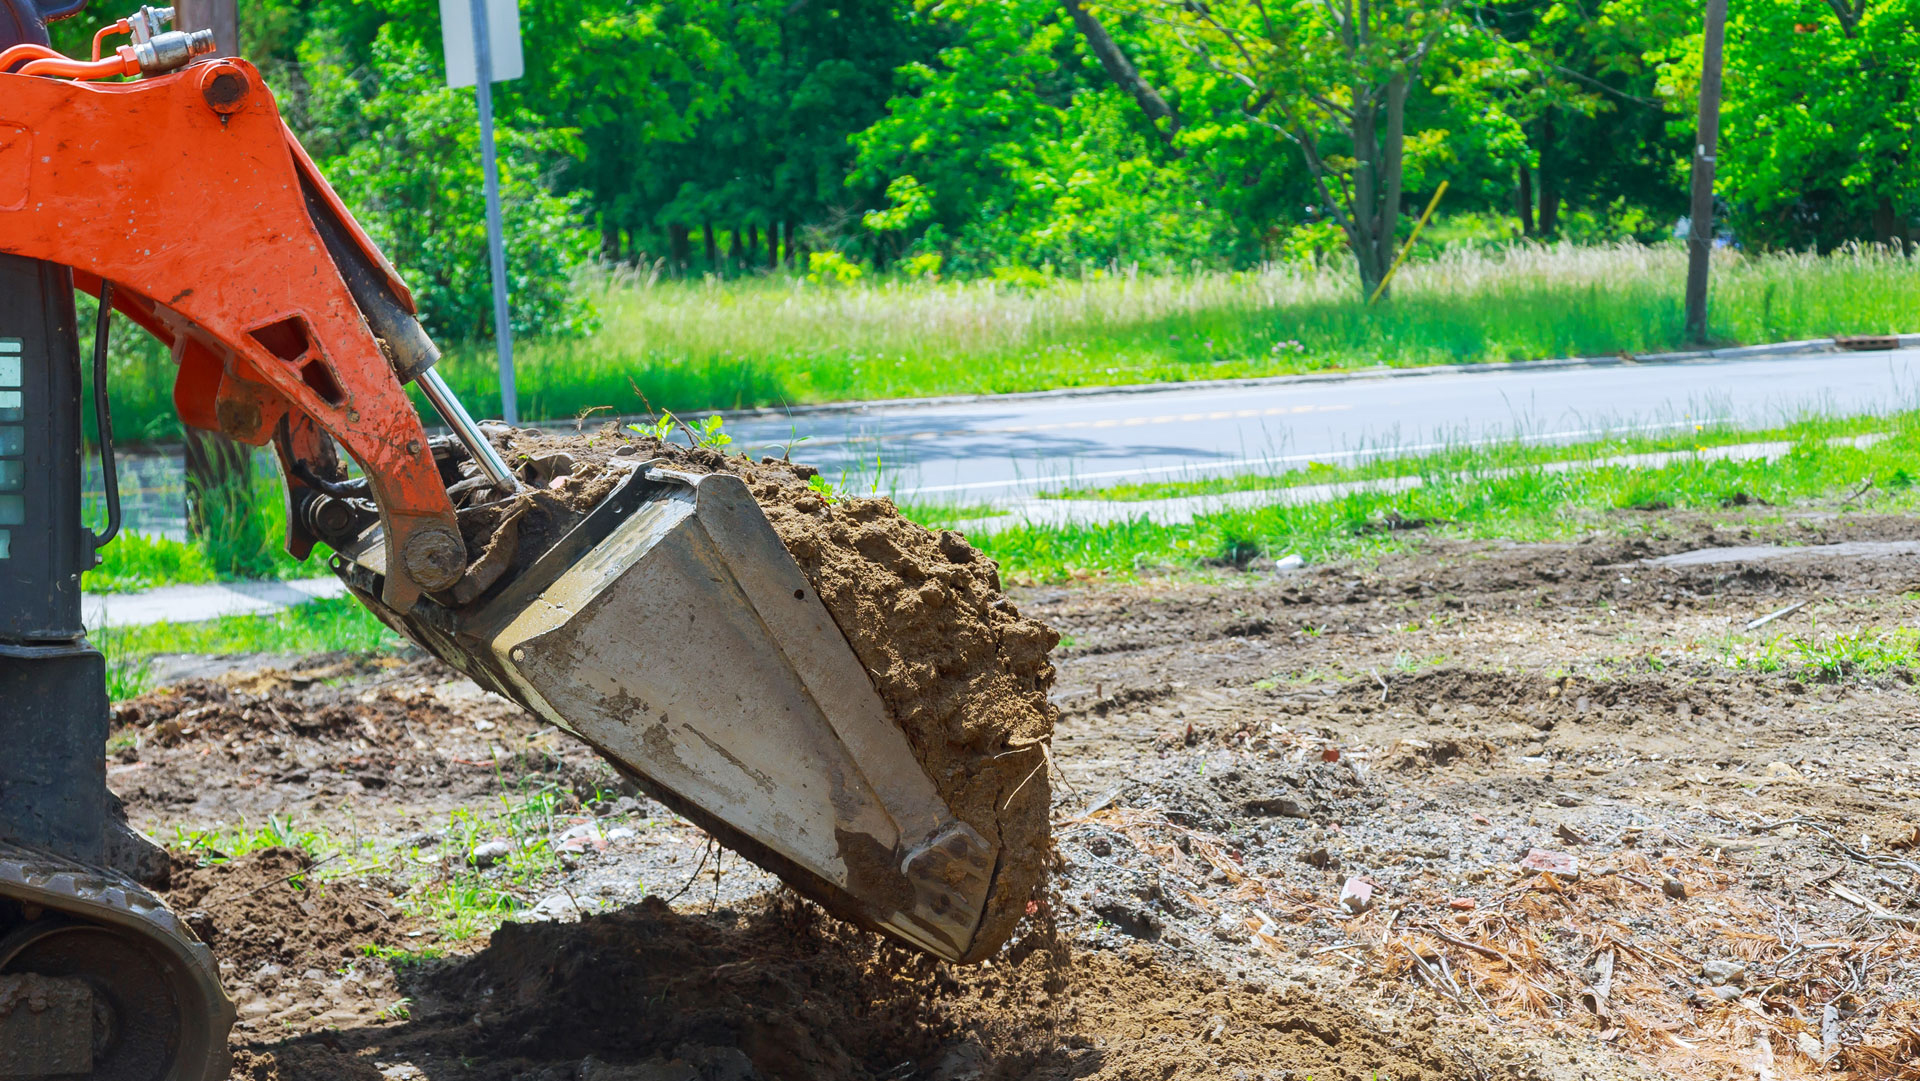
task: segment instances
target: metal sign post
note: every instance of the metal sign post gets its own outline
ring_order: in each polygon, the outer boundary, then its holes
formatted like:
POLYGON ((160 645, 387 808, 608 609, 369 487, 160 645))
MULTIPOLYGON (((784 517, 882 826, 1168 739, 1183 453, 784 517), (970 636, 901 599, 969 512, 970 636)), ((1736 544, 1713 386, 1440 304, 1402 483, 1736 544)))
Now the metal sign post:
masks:
POLYGON ((475 85, 478 106, 494 316, 503 419, 510 424, 518 423, 499 183, 490 84, 519 77, 524 70, 515 0, 440 0, 448 82, 451 87, 475 85))
POLYGON ((1697 345, 1708 343, 1708 281, 1715 230, 1713 219, 1714 200, 1713 191, 1722 81, 1723 53, 1727 7, 1726 0, 1707 0, 1703 34, 1703 57, 1695 151, 1692 164, 1691 203, 1688 240, 1689 264, 1685 294, 1686 330, 1689 340, 1697 345))

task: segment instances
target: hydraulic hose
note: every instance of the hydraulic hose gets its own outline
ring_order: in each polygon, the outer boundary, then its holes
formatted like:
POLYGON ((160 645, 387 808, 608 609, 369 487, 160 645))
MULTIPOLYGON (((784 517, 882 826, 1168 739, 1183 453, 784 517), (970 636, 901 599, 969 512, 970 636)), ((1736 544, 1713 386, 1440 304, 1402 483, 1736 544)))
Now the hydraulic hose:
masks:
POLYGON ((119 493, 107 384, 109 339, 112 309, 112 283, 103 278, 100 290, 93 358, 93 394, 102 464, 103 486, 106 504, 107 522, 105 532, 92 534, 92 544, 96 550, 108 544, 122 528, 122 510, 119 493))

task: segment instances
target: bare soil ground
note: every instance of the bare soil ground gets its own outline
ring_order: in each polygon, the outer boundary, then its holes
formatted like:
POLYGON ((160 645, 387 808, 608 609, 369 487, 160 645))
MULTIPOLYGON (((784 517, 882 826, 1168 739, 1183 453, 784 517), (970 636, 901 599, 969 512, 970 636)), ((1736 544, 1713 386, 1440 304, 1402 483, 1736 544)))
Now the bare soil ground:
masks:
POLYGON ((1814 672, 1764 639, 1861 635, 1915 624, 1920 573, 1911 556, 1873 550, 1671 566, 1659 557, 1722 546, 1920 538, 1920 520, 1855 514, 1794 515, 1758 526, 1735 510, 1719 517, 1633 516, 1631 530, 1556 546, 1428 542, 1418 553, 1300 571, 1015 591, 1020 610, 1058 628, 1054 887, 1000 958, 968 969, 925 962, 826 917, 619 783, 589 752, 423 660, 328 658, 194 682, 124 707, 109 771, 137 823, 161 838, 275 815, 351 851, 326 864, 274 849, 203 867, 205 846, 178 864, 171 898, 210 938, 241 1011, 239 1074, 257 1078, 829 1079, 990 1078, 1548 1079, 1920 1077, 1920 705, 1906 668, 1814 672), (472 939, 424 898, 482 883, 521 900, 512 924, 472 939), (496 838, 519 854, 474 871, 473 848, 496 838), (1750 633, 1748 621, 1804 600, 1809 606, 1750 633))

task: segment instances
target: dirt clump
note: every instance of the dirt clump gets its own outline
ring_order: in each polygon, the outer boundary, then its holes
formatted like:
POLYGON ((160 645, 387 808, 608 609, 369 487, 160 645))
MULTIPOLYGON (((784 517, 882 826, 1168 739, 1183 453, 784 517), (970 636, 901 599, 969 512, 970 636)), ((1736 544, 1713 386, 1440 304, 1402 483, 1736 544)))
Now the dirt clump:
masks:
POLYGON ((728 473, 741 477, 858 657, 919 761, 954 814, 1001 850, 991 894, 970 958, 989 956, 1011 936, 1044 874, 1049 849, 1046 750, 1058 712, 1048 698, 1056 674, 1049 656, 1060 636, 1044 624, 1024 616, 1003 593, 997 566, 953 532, 934 533, 903 517, 887 499, 840 497, 810 487, 811 467, 671 444, 609 426, 589 435, 495 428, 495 445, 532 488, 513 498, 461 509, 462 529, 478 562, 511 548, 511 566, 524 568, 613 490, 625 473, 650 460, 689 473, 728 473))

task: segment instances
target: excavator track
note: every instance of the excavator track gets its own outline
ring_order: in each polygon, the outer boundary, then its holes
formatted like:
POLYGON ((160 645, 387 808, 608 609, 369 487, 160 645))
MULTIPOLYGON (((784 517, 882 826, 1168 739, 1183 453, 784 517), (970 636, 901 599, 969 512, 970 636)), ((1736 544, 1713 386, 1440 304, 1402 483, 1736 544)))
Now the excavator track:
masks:
POLYGON ((29 849, 0 844, 0 1079, 75 1072, 69 1066, 84 1060, 82 1072, 95 1081, 216 1081, 227 1077, 232 1063, 226 1040, 236 1014, 221 988, 214 956, 161 900, 122 875, 29 849))

